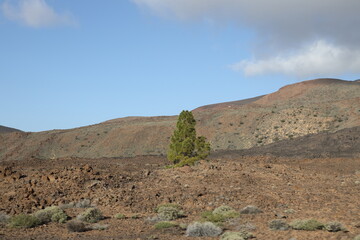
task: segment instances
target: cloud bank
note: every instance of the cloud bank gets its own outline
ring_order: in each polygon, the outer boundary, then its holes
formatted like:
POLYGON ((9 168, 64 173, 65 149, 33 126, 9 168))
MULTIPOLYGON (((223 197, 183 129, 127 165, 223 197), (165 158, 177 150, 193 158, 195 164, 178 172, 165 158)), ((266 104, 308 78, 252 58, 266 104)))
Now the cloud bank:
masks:
POLYGON ((358 12, 360 5, 360 0, 314 0, 310 1, 298 0, 200 0, 131 0, 141 7, 148 9, 154 13, 163 17, 174 18, 184 21, 202 21, 208 19, 221 23, 235 22, 240 28, 250 28, 256 33, 257 39, 253 47, 254 59, 244 59, 232 65, 232 69, 243 72, 247 75, 255 75, 271 73, 278 73, 301 76, 339 74, 351 72, 360 73, 360 32, 358 28, 360 24, 360 16, 358 12))
POLYGON ((9 2, 11 1, 6 1, 1 5, 1 9, 3 14, 7 19, 18 22, 25 25, 30 27, 37 28, 57 26, 64 26, 75 25, 76 23, 72 16, 67 13, 57 13, 52 7, 47 4, 45 0, 20 0, 15 2, 17 3, 14 5, 9 2))
POLYGON ((317 77, 332 75, 333 76, 339 75, 345 72, 348 73, 358 73, 360 69, 360 50, 358 49, 354 50, 349 48, 332 45, 324 41, 318 41, 293 54, 286 56, 277 56, 266 59, 256 60, 243 60, 240 62, 229 66, 236 71, 243 71, 246 76, 260 75, 270 73, 282 73, 289 75, 300 77, 316 76, 317 77))

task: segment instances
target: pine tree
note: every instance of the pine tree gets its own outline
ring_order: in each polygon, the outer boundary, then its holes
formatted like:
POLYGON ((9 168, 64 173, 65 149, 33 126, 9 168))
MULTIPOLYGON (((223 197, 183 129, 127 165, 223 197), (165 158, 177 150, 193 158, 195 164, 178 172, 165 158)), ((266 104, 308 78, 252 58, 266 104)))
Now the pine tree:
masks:
POLYGON ((191 111, 182 111, 179 116, 177 123, 176 128, 171 138, 171 142, 169 148, 167 157, 171 162, 177 166, 189 165, 193 165, 197 161, 201 159, 205 159, 209 155, 210 151, 210 144, 206 142, 206 138, 204 136, 196 137, 196 131, 195 129, 196 121, 191 111))

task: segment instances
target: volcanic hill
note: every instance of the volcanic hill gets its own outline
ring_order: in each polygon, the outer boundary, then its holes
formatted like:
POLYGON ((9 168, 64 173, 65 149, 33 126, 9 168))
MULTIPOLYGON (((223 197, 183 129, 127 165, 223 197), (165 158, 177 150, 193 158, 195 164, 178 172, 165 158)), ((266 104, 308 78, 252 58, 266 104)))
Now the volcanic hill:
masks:
POLYGON ((13 128, 2 126, 0 124, 0 133, 4 133, 15 132, 20 132, 22 131, 14 128, 13 128))
MULTIPOLYGON (((359 132, 360 120, 360 81, 346 81, 335 79, 316 79, 286 86, 271 94, 244 100, 203 106, 192 111, 197 121, 197 130, 199 134, 208 137, 214 151, 242 150, 299 139, 304 136, 314 136, 318 134, 334 134, 341 130, 353 128, 352 134, 357 136, 359 132)), ((160 117, 131 117, 116 119, 90 126, 66 130, 56 130, 41 132, 13 132, 0 134, 0 160, 18 160, 30 158, 47 159, 80 158, 106 158, 129 157, 148 155, 165 155, 170 137, 176 124, 177 116, 162 116, 160 117)))

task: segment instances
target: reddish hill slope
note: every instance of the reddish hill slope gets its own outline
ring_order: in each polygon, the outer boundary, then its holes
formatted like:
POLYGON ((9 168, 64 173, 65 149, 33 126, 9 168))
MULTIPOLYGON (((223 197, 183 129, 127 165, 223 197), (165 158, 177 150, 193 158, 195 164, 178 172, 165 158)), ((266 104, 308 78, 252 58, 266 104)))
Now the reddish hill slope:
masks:
MULTIPOLYGON (((277 92, 260 97, 239 101, 210 105, 198 108, 193 111, 198 122, 197 127, 199 134, 204 135, 209 139, 214 150, 238 150, 271 144, 283 140, 289 140, 312 134, 312 135, 324 132, 333 133, 343 129, 360 126, 360 82, 331 79, 319 79, 297 83, 283 87, 277 92)), ((130 157, 140 155, 164 155, 176 123, 177 116, 169 116, 167 117, 135 117, 116 119, 95 125, 75 129, 50 131, 35 133, 16 133, 0 134, 0 160, 7 160, 15 159, 20 160, 32 157, 48 159, 75 157, 80 158, 121 157, 130 157)))

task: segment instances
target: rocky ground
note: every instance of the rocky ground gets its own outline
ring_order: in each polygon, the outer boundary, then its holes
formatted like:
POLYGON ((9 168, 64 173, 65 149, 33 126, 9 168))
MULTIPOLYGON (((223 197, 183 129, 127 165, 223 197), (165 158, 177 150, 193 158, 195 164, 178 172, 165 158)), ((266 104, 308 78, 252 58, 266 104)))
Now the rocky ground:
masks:
MULTIPOLYGON (((8 228, 4 224, 0 228, 0 239, 164 239, 193 239, 184 235, 185 231, 178 228, 157 231, 148 219, 155 215, 154 208, 160 203, 177 203, 183 207, 186 217, 177 220, 178 223, 190 223, 199 219, 202 212, 224 205, 228 205, 239 211, 247 205, 255 205, 264 212, 253 215, 243 215, 223 225, 225 229, 236 230, 246 225, 251 227, 256 239, 295 239, 299 240, 320 239, 352 239, 360 233, 360 158, 315 158, 311 159, 262 156, 240 156, 228 154, 226 159, 214 155, 209 162, 203 161, 196 166, 173 169, 165 169, 166 159, 159 157, 139 157, 131 159, 72 159, 44 160, 30 159, 26 161, 0 162, 0 211, 9 215, 34 212, 39 209, 53 205, 59 205, 88 199, 102 211, 106 217, 100 224, 107 224, 108 228, 104 230, 94 230, 81 233, 68 232, 66 224, 52 223, 29 229, 8 228), (289 230, 285 231, 269 230, 268 221, 278 218, 291 222, 295 219, 313 218, 323 222, 339 221, 347 228, 348 232, 306 231, 289 230), (117 213, 122 213, 129 217, 125 219, 112 218, 117 213)), ((84 209, 70 208, 65 210, 71 218, 84 209)), ((207 237, 198 239, 220 239, 207 237)))

